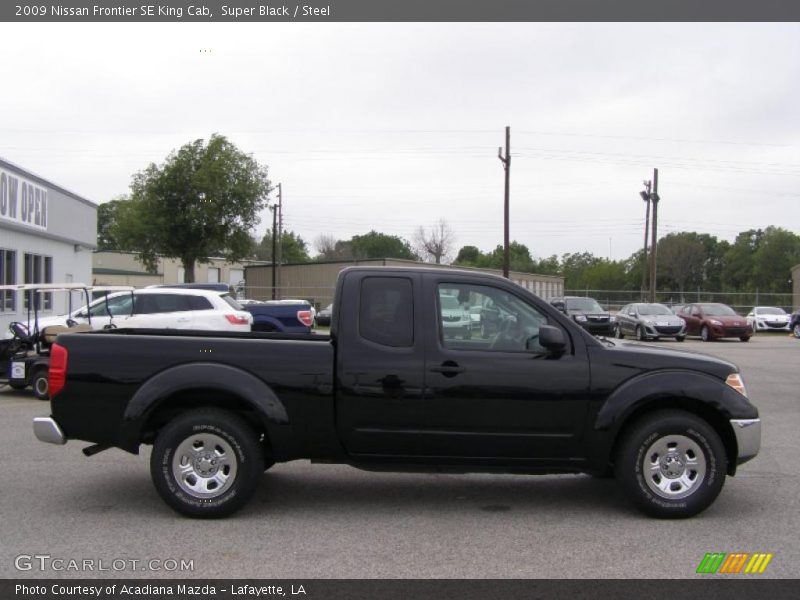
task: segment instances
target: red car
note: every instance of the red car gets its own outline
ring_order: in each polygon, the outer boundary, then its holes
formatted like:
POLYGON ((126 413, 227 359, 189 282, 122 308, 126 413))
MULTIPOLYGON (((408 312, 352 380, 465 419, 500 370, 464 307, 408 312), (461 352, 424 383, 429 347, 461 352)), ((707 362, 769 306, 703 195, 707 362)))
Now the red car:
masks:
POLYGON ((754 332, 744 317, 740 316, 729 306, 719 303, 694 303, 684 306, 678 315, 686 321, 687 335, 699 335, 703 341, 712 341, 719 338, 736 337, 747 343, 754 332))

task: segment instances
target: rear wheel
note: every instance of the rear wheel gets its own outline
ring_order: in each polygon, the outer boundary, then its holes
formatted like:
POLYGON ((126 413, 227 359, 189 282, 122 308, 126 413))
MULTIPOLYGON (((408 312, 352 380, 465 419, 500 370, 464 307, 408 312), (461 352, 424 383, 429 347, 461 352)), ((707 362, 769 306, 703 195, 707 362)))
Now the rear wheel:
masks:
POLYGON ((49 387, 48 374, 48 370, 44 368, 39 368, 34 373, 31 380, 31 384, 35 396, 41 400, 48 400, 49 387))
POLYGON ((264 453, 255 431, 238 415, 218 409, 202 409, 178 416, 160 431, 154 445, 151 457, 151 476, 158 493, 167 504, 180 513, 190 517, 211 518, 227 516, 244 506, 256 491, 260 475, 265 469, 264 453))
POLYGON ((652 516, 662 518, 686 518, 699 513, 712 504, 722 489, 727 471, 727 458, 721 438, 709 424, 692 413, 676 410, 664 410, 645 416, 632 426, 623 439, 617 458, 615 471, 618 480, 640 510, 652 516))

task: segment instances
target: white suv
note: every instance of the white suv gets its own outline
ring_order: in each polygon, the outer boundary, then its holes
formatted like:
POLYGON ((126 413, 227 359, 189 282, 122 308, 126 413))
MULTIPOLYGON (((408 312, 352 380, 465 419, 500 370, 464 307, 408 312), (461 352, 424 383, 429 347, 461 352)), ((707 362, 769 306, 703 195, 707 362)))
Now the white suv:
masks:
POLYGON ((118 292, 96 300, 91 303, 67 315, 39 318, 39 329, 52 325, 62 325, 90 323, 93 329, 101 329, 111 327, 126 328, 181 329, 239 331, 250 331, 253 318, 251 314, 243 309, 229 293, 199 289, 181 288, 147 288, 126 292, 118 292))

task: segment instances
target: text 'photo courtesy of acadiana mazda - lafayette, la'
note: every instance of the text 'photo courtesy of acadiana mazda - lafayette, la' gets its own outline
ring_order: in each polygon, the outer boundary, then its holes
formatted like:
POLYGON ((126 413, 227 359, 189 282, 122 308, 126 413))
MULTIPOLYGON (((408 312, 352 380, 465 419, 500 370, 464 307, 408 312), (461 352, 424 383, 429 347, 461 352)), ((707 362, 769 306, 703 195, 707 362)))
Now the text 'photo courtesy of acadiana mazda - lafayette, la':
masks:
POLYGON ((632 336, 641 341, 649 339, 657 340, 663 337, 671 337, 680 342, 684 341, 686 334, 686 321, 675 314, 667 306, 656 303, 634 303, 622 307, 616 315, 615 337, 621 339, 628 335, 632 336))
MULTIPOLYGON (((649 515, 665 518, 691 517, 712 505, 727 477, 760 452, 761 422, 736 365, 718 358, 668 348, 595 337, 539 297, 504 278, 467 271, 428 268, 350 267, 339 272, 330 335, 265 333, 117 330, 61 335, 51 351, 51 415, 34 419, 34 434, 42 441, 57 444, 80 439, 95 444, 83 450, 88 456, 113 446, 137 454, 142 444, 153 444, 149 467, 156 490, 170 507, 190 517, 222 517, 246 505, 261 481, 261 473, 275 463, 301 459, 384 471, 614 474, 632 502, 649 515), (468 336, 446 325, 452 297, 463 306, 493 305, 508 316, 492 336, 468 336)), ((75 495, 86 493, 77 481, 75 495)))

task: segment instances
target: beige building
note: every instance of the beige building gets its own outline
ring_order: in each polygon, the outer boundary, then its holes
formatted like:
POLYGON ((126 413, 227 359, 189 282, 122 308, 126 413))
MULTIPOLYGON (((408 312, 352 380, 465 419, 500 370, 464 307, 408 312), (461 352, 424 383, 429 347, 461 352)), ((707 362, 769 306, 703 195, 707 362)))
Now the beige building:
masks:
MULTIPOLYGON (((184 279, 184 270, 179 259, 159 257, 155 273, 148 273, 143 264, 138 261, 134 253, 99 251, 93 254, 92 273, 94 285, 131 285, 137 287, 143 287, 149 285, 182 283, 184 279)), ((225 283, 239 287, 244 281, 244 271, 247 266, 268 264, 261 261, 244 261, 229 263, 223 258, 211 258, 209 263, 196 263, 195 268, 195 279, 197 283, 225 283)))
MULTIPOLYGON (((333 301, 336 280, 340 271, 347 267, 359 265, 366 266, 416 266, 435 267, 447 269, 455 268, 502 275, 502 271, 498 270, 433 264, 400 259, 371 259, 367 260, 305 263, 281 265, 277 278, 276 298, 298 298, 311 300, 319 308, 325 307, 333 301)), ((513 271, 509 274, 512 281, 545 299, 564 294, 564 281, 563 277, 517 272, 513 271)), ((268 265, 251 266, 245 267, 245 294, 247 298, 263 300, 272 299, 272 266, 268 265)))
POLYGON ((792 299, 792 308, 796 310, 800 308, 800 264, 793 266, 791 272, 792 288, 793 292, 792 299))

